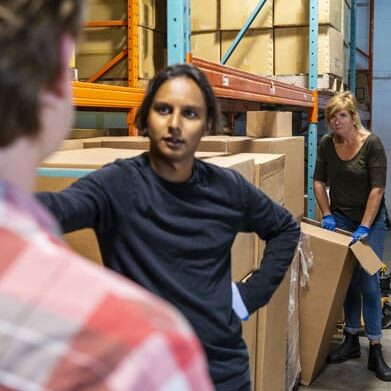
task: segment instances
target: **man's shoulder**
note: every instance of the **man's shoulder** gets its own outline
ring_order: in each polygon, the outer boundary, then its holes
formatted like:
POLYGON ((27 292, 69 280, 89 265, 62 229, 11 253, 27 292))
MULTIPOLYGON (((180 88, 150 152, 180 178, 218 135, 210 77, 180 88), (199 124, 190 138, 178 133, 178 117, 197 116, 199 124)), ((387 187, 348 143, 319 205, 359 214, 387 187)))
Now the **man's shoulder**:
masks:
POLYGON ((65 244, 53 242, 49 240, 45 243, 27 240, 18 234, 6 229, 0 229, 0 239, 2 255, 7 257, 0 265, 0 280, 6 281, 13 286, 12 291, 23 301, 32 306, 39 306, 43 309, 49 311, 54 308, 57 316, 70 322, 97 327, 103 334, 112 333, 121 339, 134 339, 129 333, 135 330, 148 330, 152 333, 159 332, 176 333, 189 333, 190 328, 185 320, 168 304, 136 284, 113 272, 101 267, 71 251, 65 244), (117 323, 120 315, 122 327, 104 328, 113 322, 117 323), (31 301, 31 297, 41 297, 35 301, 31 301))

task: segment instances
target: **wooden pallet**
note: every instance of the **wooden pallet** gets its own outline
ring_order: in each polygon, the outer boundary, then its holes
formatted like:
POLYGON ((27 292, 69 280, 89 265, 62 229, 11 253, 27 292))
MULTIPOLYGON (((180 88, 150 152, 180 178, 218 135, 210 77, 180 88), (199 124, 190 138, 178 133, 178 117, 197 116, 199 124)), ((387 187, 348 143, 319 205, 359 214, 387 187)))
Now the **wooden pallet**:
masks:
MULTIPOLYGON (((324 90, 334 92, 341 92, 346 90, 347 86, 341 78, 331 74, 324 74, 318 75, 317 90, 324 90)), ((282 82, 294 85, 300 87, 304 88, 308 88, 308 74, 300 74, 298 75, 279 75, 273 76, 273 78, 282 82)))

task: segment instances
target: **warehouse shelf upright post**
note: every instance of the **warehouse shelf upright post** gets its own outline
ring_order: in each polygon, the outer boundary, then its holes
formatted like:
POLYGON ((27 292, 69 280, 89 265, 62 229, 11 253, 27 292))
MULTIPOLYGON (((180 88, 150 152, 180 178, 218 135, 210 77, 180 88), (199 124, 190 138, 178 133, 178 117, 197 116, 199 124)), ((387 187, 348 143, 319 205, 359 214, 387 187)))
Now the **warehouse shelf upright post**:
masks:
MULTIPOLYGON (((316 162, 317 144, 317 126, 318 118, 317 111, 318 105, 314 103, 314 109, 308 116, 309 120, 307 149, 307 217, 315 220, 316 214, 316 201, 314 192, 313 177, 316 162)), ((309 5, 309 89, 315 92, 317 90, 318 68, 318 0, 310 0, 309 5)))

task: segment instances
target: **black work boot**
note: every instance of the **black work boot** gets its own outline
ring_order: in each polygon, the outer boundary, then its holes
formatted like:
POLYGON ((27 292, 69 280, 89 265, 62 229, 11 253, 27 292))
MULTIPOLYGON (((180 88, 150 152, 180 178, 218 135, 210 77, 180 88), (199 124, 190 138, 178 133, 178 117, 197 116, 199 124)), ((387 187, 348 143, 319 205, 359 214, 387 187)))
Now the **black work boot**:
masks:
POLYGON ((350 333, 345 331, 345 337, 344 342, 340 345, 336 351, 328 356, 327 361, 329 363, 341 363, 348 360, 352 358, 359 358, 361 354, 360 351, 359 335, 350 333))
POLYGON ((375 372, 376 377, 384 381, 391 381, 391 369, 385 362, 381 351, 382 347, 380 343, 379 344, 369 345, 368 369, 375 372))

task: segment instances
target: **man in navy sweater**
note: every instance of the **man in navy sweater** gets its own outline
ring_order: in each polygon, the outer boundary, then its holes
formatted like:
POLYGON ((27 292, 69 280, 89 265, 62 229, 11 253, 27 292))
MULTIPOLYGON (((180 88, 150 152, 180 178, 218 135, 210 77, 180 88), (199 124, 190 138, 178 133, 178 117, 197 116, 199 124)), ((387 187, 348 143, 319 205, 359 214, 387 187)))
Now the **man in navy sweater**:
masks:
POLYGON ((92 226, 96 233, 105 265, 137 282, 149 290, 174 304, 190 321, 202 342, 208 357, 209 369, 217 390, 230 391, 251 390, 247 347, 242 338, 241 321, 267 303, 283 278, 291 262, 299 237, 299 225, 288 211, 274 202, 237 172, 200 161, 194 157, 198 143, 205 132, 215 132, 219 127, 219 114, 214 94, 204 74, 192 65, 183 64, 165 68, 150 83, 136 119, 137 128, 150 138, 150 150, 136 158, 118 160, 81 179, 60 193, 42 193, 38 196, 51 210, 59 220, 65 232, 92 226), (256 232, 266 243, 261 265, 245 283, 231 283, 231 246, 238 232, 256 232))

